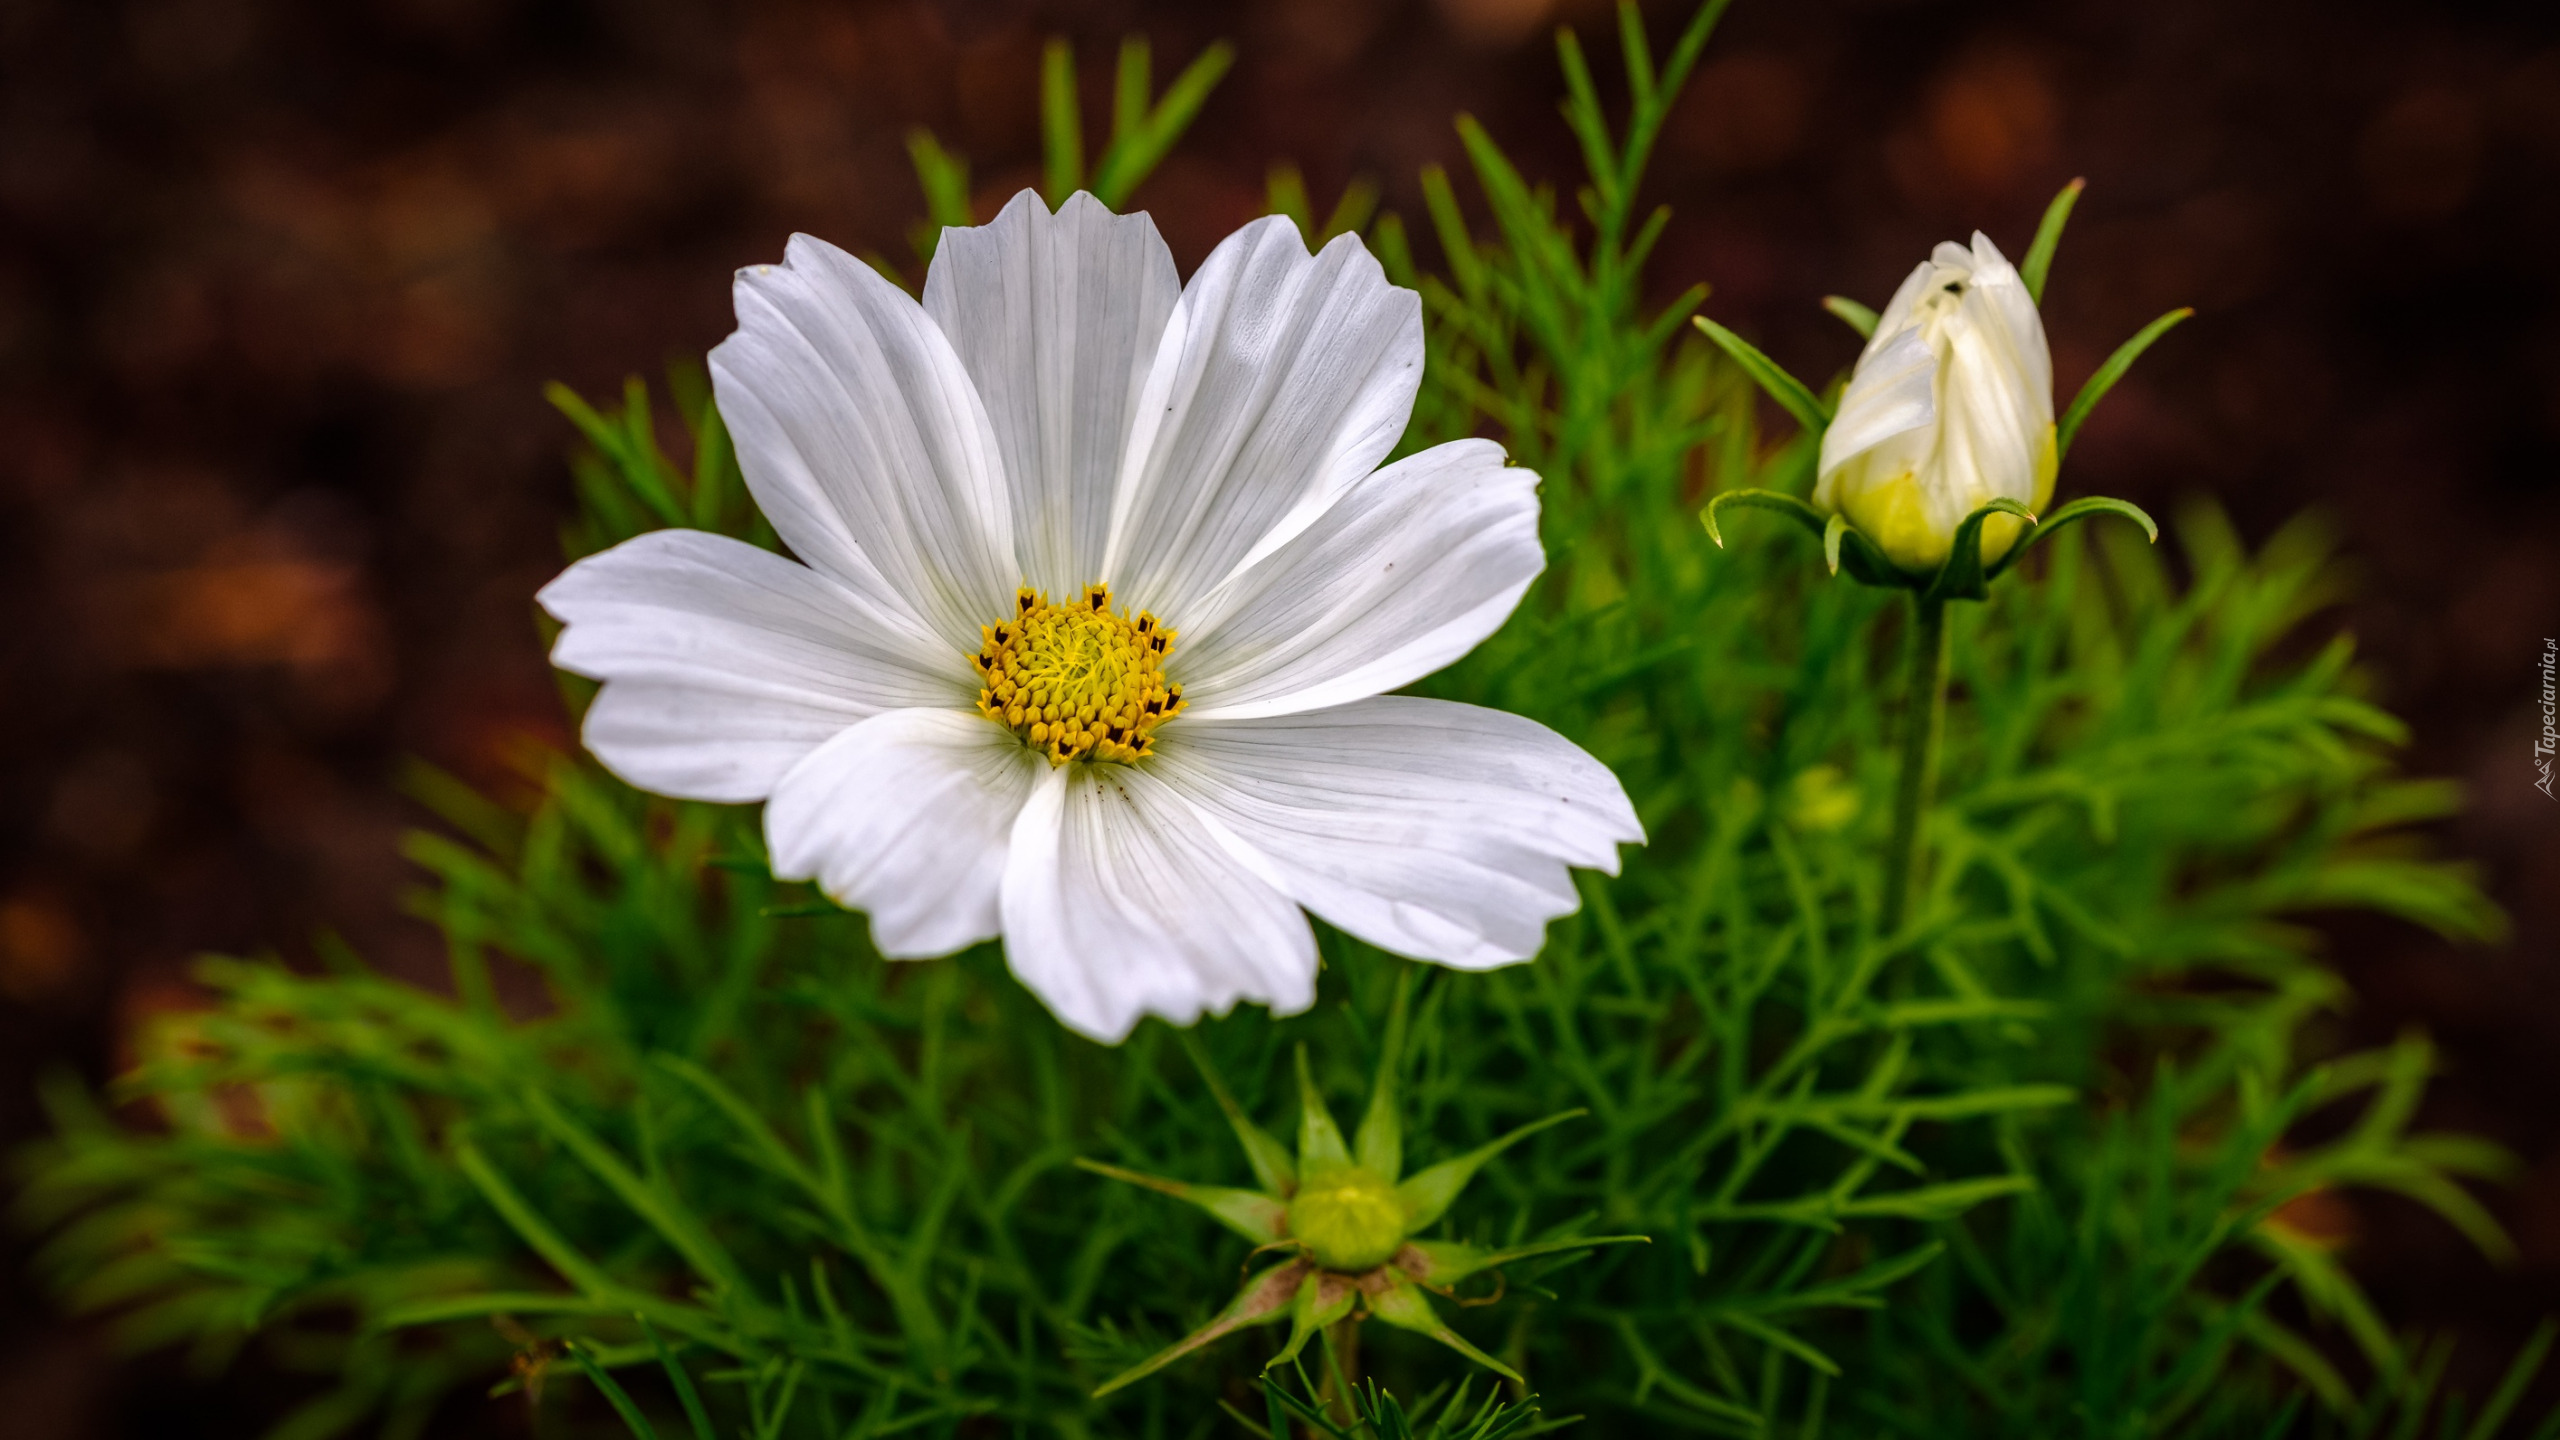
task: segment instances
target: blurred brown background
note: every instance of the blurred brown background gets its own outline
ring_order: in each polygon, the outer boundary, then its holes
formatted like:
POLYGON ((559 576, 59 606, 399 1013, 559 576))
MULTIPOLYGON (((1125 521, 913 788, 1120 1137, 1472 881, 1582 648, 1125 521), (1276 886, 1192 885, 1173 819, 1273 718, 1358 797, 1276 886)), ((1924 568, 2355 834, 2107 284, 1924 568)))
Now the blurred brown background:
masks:
MULTIPOLYGON (((1180 153, 1142 193, 1186 268, 1258 206, 1268 164, 1301 163, 1322 207, 1356 173, 1418 215, 1417 166, 1457 160, 1451 112, 1476 112, 1535 174, 1571 180, 1549 32, 1581 25, 1615 94, 1607 11, 1583 0, 1339 0, 720 4, 715 0, 6 0, 0 7, 0 1142, 36 1125, 30 1083, 47 1066, 109 1074, 126 1019, 180 1000, 190 955, 303 944, 323 925, 391 964, 427 968, 434 947, 402 914, 396 762, 413 753, 485 779, 510 735, 564 736, 528 596, 556 567, 567 430, 537 393, 553 377, 593 393, 713 344, 728 330, 728 274, 802 230, 897 256, 920 205, 900 136, 921 121, 975 161, 982 213, 1036 175, 1036 54, 1044 34, 1070 34, 1095 91, 1120 33, 1152 35, 1161 77, 1221 36, 1242 54, 1180 153)), ((2467 781, 2474 807, 2446 838, 2485 867, 2517 930, 2499 952, 2464 953, 2396 925, 2332 926, 2362 999, 2346 1025, 2367 1038, 2423 1025, 2450 1055, 2431 1118, 2500 1137, 2532 1168, 2494 1201, 2525 1254, 2501 1274, 2435 1222, 2387 1202, 2355 1200, 2353 1258, 2392 1317, 2457 1334, 2474 1394, 2559 1294, 2560 808, 2529 788, 2535 657, 2560 626, 2560 25, 2550 4, 1741 0, 1667 133, 1651 189, 1678 212, 1653 273, 1662 293, 1706 279, 1713 311, 1808 376, 1846 365, 1855 341, 1813 305, 1833 289, 1879 302, 1931 242, 1982 227, 2017 255, 2046 196, 2075 173, 2092 182, 2057 269, 2048 317, 2066 394, 2119 338, 2172 304, 2201 308, 2113 397, 2076 452, 2068 485, 2158 504, 2214 495, 2254 538, 2315 505, 2334 517, 2363 574, 2346 614, 2391 703, 2416 723, 2415 766, 2467 781)), ((123 1363, 37 1296, 11 1251, 0 1289, 0 1431, 27 1437, 256 1434, 292 1388, 255 1372, 199 1383, 165 1358, 123 1363)), ((1688 9, 1648 6, 1660 34, 1688 9)))

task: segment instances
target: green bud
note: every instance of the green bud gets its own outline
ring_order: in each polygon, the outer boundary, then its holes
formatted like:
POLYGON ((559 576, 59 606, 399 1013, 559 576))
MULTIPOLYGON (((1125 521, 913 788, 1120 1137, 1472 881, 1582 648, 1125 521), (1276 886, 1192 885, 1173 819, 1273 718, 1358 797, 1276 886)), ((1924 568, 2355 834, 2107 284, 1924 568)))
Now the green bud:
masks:
POLYGON ((1858 788, 1839 768, 1819 763, 1796 774, 1785 789, 1784 812, 1789 826, 1800 831, 1816 833, 1838 831, 1854 820, 1860 808, 1861 798, 1858 788))
POLYGON ((1370 1104, 1354 1144, 1347 1144, 1318 1089, 1304 1046, 1294 1055, 1301 1110, 1298 1154, 1292 1159, 1236 1105, 1195 1043, 1191 1054, 1235 1132, 1262 1190, 1252 1191, 1167 1179, 1085 1159, 1075 1162, 1087 1171, 1173 1196, 1206 1212, 1262 1250, 1296 1251, 1294 1258, 1254 1276, 1212 1323, 1097 1388, 1097 1397, 1123 1387, 1242 1328, 1291 1320, 1291 1336, 1273 1364, 1287 1363, 1321 1330, 1370 1318, 1428 1335, 1476 1362, 1516 1380, 1514 1372, 1463 1339, 1436 1317, 1423 1286, 1439 1288, 1506 1262, 1610 1244, 1641 1241, 1642 1237, 1569 1237, 1498 1251, 1412 1237, 1434 1224, 1475 1174, 1513 1144, 1584 1111, 1567 1111, 1521 1127, 1487 1145, 1403 1177, 1403 1135, 1396 1099, 1396 1073, 1403 1054, 1411 987, 1409 974, 1398 984, 1370 1104))
POLYGON ((1743 489, 1719 493, 1700 514, 1711 540, 1724 546, 1720 511, 1761 508, 1788 516, 1820 539, 1829 569, 1875 586, 1908 588, 1933 600, 1987 598, 1987 584, 2062 525, 2099 513, 2131 519, 2156 541, 2157 525, 2130 503, 2093 496, 2049 512, 2059 465, 2088 414, 2146 349, 2193 311, 2171 310, 2119 347, 2057 417, 2049 352, 2038 307, 2060 236, 2083 186, 2077 179, 2055 196, 2022 264, 2013 267, 1985 235, 1940 245, 1911 273, 1882 313, 1835 295, 1822 303, 1868 340, 1837 398, 1827 401, 1734 332, 1702 316, 1694 324, 1819 441, 1812 501, 1779 490, 1743 489))
POLYGON ((1406 1213, 1392 1182, 1365 1168, 1354 1164, 1305 1177, 1286 1214, 1289 1233, 1318 1265, 1335 1271, 1362 1271, 1382 1264, 1393 1258, 1406 1239, 1406 1213))

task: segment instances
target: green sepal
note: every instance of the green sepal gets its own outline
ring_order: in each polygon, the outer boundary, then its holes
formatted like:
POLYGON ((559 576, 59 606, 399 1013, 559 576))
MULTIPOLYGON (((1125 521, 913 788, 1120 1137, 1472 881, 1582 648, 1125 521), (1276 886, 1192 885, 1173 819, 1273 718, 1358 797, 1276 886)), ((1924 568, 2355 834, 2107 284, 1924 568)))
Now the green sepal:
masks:
POLYGON ((1235 1299, 1206 1325, 1095 1389, 1092 1398, 1098 1398, 1124 1387, 1225 1336, 1252 1326, 1275 1322, 1289 1313, 1303 1275, 1311 1269, 1303 1260, 1290 1260, 1249 1278, 1235 1299))
POLYGON ((2160 316, 2123 344, 2088 378, 2057 425, 2056 440, 2057 462, 2066 455, 2077 433, 2100 400, 2118 383, 2134 362, 2159 338, 2194 314, 2192 307, 2183 307, 2160 316))
POLYGON ((1422 1291, 1410 1278, 1390 1269, 1387 1289, 1368 1298, 1371 1311, 1381 1321, 1431 1337, 1516 1383, 1526 1384, 1517 1372, 1458 1335, 1437 1314, 1422 1291))
POLYGON ((1880 319, 1878 312, 1854 300, 1838 295, 1824 296, 1820 303, 1823 309, 1846 323, 1864 339, 1872 339, 1880 319))
POLYGON ((1286 1345, 1265 1364, 1265 1372, 1295 1360, 1308 1341, 1351 1311, 1358 1297, 1358 1288, 1350 1278, 1311 1267, 1295 1293, 1291 1307, 1292 1330, 1286 1345))
POLYGON ((1537 1257, 1609 1245, 1651 1242, 1647 1236, 1624 1235, 1596 1237, 1570 1237, 1497 1250, 1444 1241, 1408 1241, 1408 1249, 1422 1260, 1422 1269, 1415 1273, 1416 1279, 1434 1286, 1446 1286, 1500 1265, 1537 1257))
POLYGON ((1177 1032, 1183 1045, 1232 1128, 1262 1189, 1284 1199, 1294 1192, 1296 1184, 1296 1166, 1284 1145, 1253 1122, 1227 1089, 1194 1035, 1188 1030, 1177 1032))
POLYGON ((1352 1163, 1349 1149, 1313 1080, 1306 1047, 1300 1043, 1295 1052, 1295 1064, 1301 1092, 1302 1112, 1297 1163, 1299 1176, 1309 1176, 1325 1170, 1346 1167, 1352 1163))
POLYGON ((2026 254, 2019 266, 2019 273, 2032 299, 2040 306, 2052 262, 2065 226, 2086 184, 2085 178, 2075 178, 2064 187, 2049 204, 2026 254))
POLYGON ((1818 538, 1823 536, 1826 522, 1822 512, 1800 498, 1777 491, 1753 488, 1719 492, 1700 512, 1701 521, 1713 542, 1721 549, 1725 544, 1718 518, 1719 512, 1726 508, 1769 510, 1792 519, 1818 538))
POLYGON ((1988 570, 1988 574, 1995 578, 2015 565, 2031 546, 2058 528, 2098 515, 2116 515, 2133 521, 2141 526, 2150 542, 2156 543, 2159 531, 2156 522, 2141 508, 2129 502, 2107 497, 2086 497, 2066 504, 2026 530, 2005 556, 1988 570))
POLYGON ((1399 974, 1378 1069, 1367 1110, 1353 1143, 1357 1163, 1391 1185, 1401 1176, 1402 1134, 1396 1092, 1396 1080, 1407 1028, 1409 999, 1416 968, 1406 965, 1399 974))
POLYGON ((1865 584, 1890 588, 1916 588, 1926 580, 1913 578, 1890 561, 1879 548, 1837 514, 1829 515, 1793 495, 1767 489, 1743 489, 1719 493, 1699 513, 1710 538, 1721 548, 1725 543, 1718 513, 1726 508, 1768 510, 1793 520, 1822 543, 1827 566, 1834 575, 1845 565, 1853 579, 1865 584))
MULTIPOLYGON (((1939 602, 1955 599, 1980 600, 1986 598, 1988 577, 1981 554, 1981 528, 1995 514, 2009 515, 2023 520, 2029 530, 2038 522, 2033 512, 2015 500, 2000 496, 1967 515, 1954 534, 1950 555, 1921 594, 1922 603, 1939 602)), ((2023 534, 2012 545, 2012 549, 2025 538, 2023 534)))
POLYGON ((2051 528, 2102 513, 2117 514, 2136 521, 2155 542, 2158 528, 2147 514, 2131 503, 2097 496, 2071 502, 2042 519, 2018 501, 1999 497, 1966 517, 1953 537, 1949 558, 1934 572, 1915 574, 1902 570, 1840 513, 1826 516, 1812 505, 1780 492, 1747 488, 1718 495, 1701 512, 1702 521, 1717 544, 1724 544, 1716 512, 1726 506, 1769 510, 1787 516, 1821 539, 1826 564, 1835 576, 1844 568, 1860 583, 1886 588, 1910 589, 1931 600, 1985 599, 1988 582, 2012 567, 2032 542, 2051 528), (1981 558, 1981 526, 1994 514, 2008 514, 2025 522, 2018 538, 1999 560, 1986 565, 1981 558))
POLYGON ((1807 432, 1818 433, 1827 428, 1833 412, 1812 390, 1734 332, 1701 315, 1692 322, 1755 380, 1768 395, 1791 414, 1807 432))
POLYGON ((1518 1128, 1476 1150, 1423 1170, 1396 1188, 1396 1194, 1406 1213, 1408 1235, 1437 1221, 1482 1166, 1514 1144, 1542 1130, 1589 1113, 1586 1109, 1576 1108, 1556 1113, 1518 1128))
POLYGON ((1824 534, 1825 560, 1832 574, 1838 574, 1844 562, 1852 578, 1860 583, 1881 588, 1916 588, 1920 582, 1899 567, 1861 531, 1847 522, 1845 515, 1835 512, 1826 523, 1824 534))
POLYGON ((1197 1185, 1133 1171, 1077 1156, 1074 1163, 1086 1171, 1171 1195, 1207 1212, 1236 1233, 1260 1245, 1285 1238, 1287 1207, 1280 1199, 1254 1191, 1197 1185))

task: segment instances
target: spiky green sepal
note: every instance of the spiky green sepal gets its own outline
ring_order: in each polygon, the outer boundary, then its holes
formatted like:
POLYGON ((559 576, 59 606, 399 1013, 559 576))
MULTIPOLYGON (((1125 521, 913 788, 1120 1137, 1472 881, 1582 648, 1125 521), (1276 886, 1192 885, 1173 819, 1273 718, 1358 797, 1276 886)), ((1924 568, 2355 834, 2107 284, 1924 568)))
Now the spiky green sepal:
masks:
POLYGON ((1262 1191, 1196 1185, 1079 1158, 1077 1165, 1092 1173, 1156 1190, 1195 1205, 1261 1248, 1293 1249, 1295 1257, 1251 1277, 1236 1298, 1211 1322, 1096 1390, 1108 1394, 1245 1327, 1291 1319, 1291 1335, 1270 1364, 1294 1362, 1311 1339, 1344 1322, 1371 1316, 1424 1333, 1516 1382, 1516 1372, 1477 1349, 1440 1321, 1423 1293, 1511 1261, 1644 1239, 1635 1236, 1579 1237, 1499 1250, 1412 1238, 1439 1220, 1477 1172, 1502 1152, 1544 1129, 1588 1113, 1578 1109, 1544 1117, 1467 1153, 1402 1179, 1403 1127, 1395 1094, 1412 986, 1410 972, 1398 984, 1372 1095, 1355 1141, 1347 1143, 1316 1084, 1304 1046, 1293 1056, 1301 1103, 1298 1154, 1292 1159, 1241 1111, 1195 1046, 1193 1055, 1246 1153, 1262 1191))
POLYGON ((1311 1338, 1352 1313, 1359 1300, 1358 1284, 1351 1276, 1309 1267, 1294 1297, 1291 1310, 1292 1331, 1286 1344, 1264 1367, 1266 1371, 1295 1361, 1311 1338))
POLYGON ((1517 1261, 1611 1245, 1651 1243, 1647 1236, 1622 1235, 1597 1237, 1577 1236, 1494 1250, 1454 1242, 1412 1241, 1398 1263, 1419 1282, 1440 1290, 1485 1271, 1517 1261))
POLYGON ((1930 600, 1986 599, 1988 582, 2014 567, 2032 545, 2058 528, 2097 515, 2114 515, 2136 522, 2154 542, 2159 529, 2146 512, 2129 502, 2100 496, 2076 500, 2043 518, 2014 500, 1996 499, 1971 513, 1959 524, 1948 559, 1935 569, 1915 572, 1903 569, 1842 514, 1825 512, 1795 496, 1763 489, 1743 489, 1717 495, 1700 513, 1701 522, 1720 549, 1726 543, 1722 527, 1727 510, 1759 509, 1784 515, 1820 542, 1828 570, 1872 586, 1911 590, 1930 600), (1986 562, 1981 550, 1985 523, 1996 514, 2018 519, 2021 529, 2005 552, 1986 562))
POLYGON ((1476 1150, 1424 1170, 1396 1187, 1397 1198, 1404 1210, 1407 1234, 1427 1228, 1441 1217, 1483 1165, 1519 1141, 1562 1122, 1589 1114, 1585 1109, 1577 1108, 1557 1113, 1518 1128, 1476 1150))
POLYGON ((1285 1199, 1296 1188, 1296 1167, 1285 1145, 1255 1124, 1235 1100, 1190 1031, 1179 1032, 1181 1041, 1233 1130, 1263 1191, 1285 1199))
POLYGON ((1514 1369, 1472 1344, 1445 1323, 1430 1304, 1422 1288, 1409 1277, 1397 1271, 1380 1292, 1368 1297, 1370 1312, 1383 1321, 1430 1337, 1518 1384, 1526 1383, 1514 1369))
POLYGON ((1290 1260, 1251 1277, 1235 1299, 1210 1322, 1179 1341, 1096 1388, 1093 1394, 1096 1399, 1126 1386, 1219 1339, 1243 1329, 1275 1322, 1288 1314, 1309 1267, 1303 1260, 1290 1260))
POLYGON ((1285 1237, 1287 1202, 1269 1195, 1240 1189, 1195 1185, 1126 1169, 1079 1157, 1074 1163, 1086 1171, 1170 1195, 1202 1209, 1238 1235, 1262 1245, 1285 1237))

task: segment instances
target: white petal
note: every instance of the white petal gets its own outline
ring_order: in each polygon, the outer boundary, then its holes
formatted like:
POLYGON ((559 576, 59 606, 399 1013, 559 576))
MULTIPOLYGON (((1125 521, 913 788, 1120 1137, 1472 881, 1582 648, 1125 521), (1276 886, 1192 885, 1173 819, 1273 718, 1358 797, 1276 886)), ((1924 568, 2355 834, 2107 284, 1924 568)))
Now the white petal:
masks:
POLYGON ((1919 299, 1937 269, 1934 263, 1924 260, 1908 274, 1879 316, 1877 325, 1862 351, 1859 366, 1863 367, 1877 351, 1894 342, 1899 335, 1916 324, 1915 313, 1919 299))
POLYGON ((875 943, 883 954, 900 959, 939 956, 997 935, 1000 896, 1010 832, 1047 764, 1005 730, 974 713, 948 709, 908 709, 876 715, 817 749, 779 781, 764 816, 774 873, 782 879, 812 879, 839 903, 868 912, 875 943))
POLYGON ((988 226, 945 229, 926 281, 923 306, 949 338, 983 400, 1000 449, 1011 500, 1012 528, 1024 576, 1053 595, 1074 594, 1101 577, 1115 490, 1143 386, 1182 290, 1172 258, 1147 215, 1115 216, 1090 195, 1079 191, 1053 216, 1035 193, 1025 189, 988 226))
POLYGON ((761 507, 798 557, 880 603, 905 607, 947 644, 974 653, 980 624, 1009 613, 1016 571, 1002 463, 984 408, 950 343, 917 303, 856 257, 808 236, 793 237, 783 266, 754 266, 740 272, 734 289, 739 328, 710 354, 716 391, 746 479, 761 507))
POLYGON ((1938 357, 1916 326, 1904 326, 1882 345, 1873 346, 1862 356, 1842 394, 1834 419, 1823 435, 1819 453, 1816 503, 1835 509, 1842 502, 1832 494, 1837 473, 1856 457, 1895 440, 1911 436, 1914 465, 1928 450, 1928 432, 1938 419, 1934 395, 1938 357))
POLYGON ((967 705, 974 696, 969 668, 850 590, 811 569, 741 542, 697 531, 671 530, 646 534, 574 565, 538 592, 537 600, 566 626, 553 647, 553 664, 605 683, 584 721, 584 742, 610 770, 636 786, 670 796, 733 803, 763 799, 788 768, 838 732, 885 709, 916 705, 967 705))
POLYGON ((1968 309, 1980 312, 1982 322, 2009 352, 2026 392, 2041 398, 2046 421, 2051 419, 2052 376, 2049 350, 2038 307, 2019 274, 1985 234, 1976 231, 1973 240, 1974 279, 1966 297, 1968 309))
POLYGON ((1109 765, 1059 767, 1037 788, 1015 826, 1004 880, 1002 910, 1008 962, 1015 973, 1067 1026, 1104 1043, 1118 1043, 1145 1013, 1183 1025, 1245 999, 1262 1002, 1281 1014, 1312 1004, 1316 960, 1312 932, 1302 913, 1232 855, 1184 800, 1145 770, 1109 765))
POLYGON ((1150 376, 1116 509, 1107 578, 1130 600, 1180 625, 1184 602, 1206 594, 1243 564, 1283 543, 1386 457, 1406 426, 1423 367, 1420 297, 1390 284, 1355 236, 1341 237, 1309 257, 1291 221, 1271 217, 1246 226, 1218 246, 1187 286, 1150 376))
POLYGON ((1950 528, 1961 515, 1998 496, 2032 504, 2036 498, 2038 465, 2052 421, 2050 363, 2041 326, 2020 278, 1985 237, 1976 234, 1973 256, 1981 259, 1946 327, 1947 350, 1940 387, 1944 398, 1941 449, 1950 528))
POLYGON ((1617 845, 1642 842, 1644 833, 1621 786, 1604 765, 1542 725, 1504 712, 1413 697, 1379 697, 1319 712, 1263 720, 1194 722, 1188 716, 1158 732, 1155 767, 1286 895, 1351 934, 1398 953, 1470 969, 1526 960, 1541 946, 1545 924, 1579 904, 1569 866, 1618 871, 1617 845))
POLYGON ((1200 719, 1282 714, 1338 704, 1394 689, 1458 659, 1501 625, 1542 568, 1535 472, 1505 465, 1502 449, 1488 440, 1455 441, 1409 457, 1359 482, 1307 529, 1186 612, 1170 675, 1184 685, 1188 716, 1200 719))

